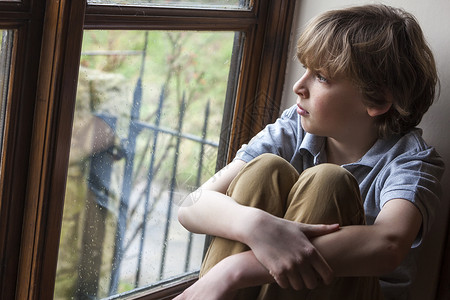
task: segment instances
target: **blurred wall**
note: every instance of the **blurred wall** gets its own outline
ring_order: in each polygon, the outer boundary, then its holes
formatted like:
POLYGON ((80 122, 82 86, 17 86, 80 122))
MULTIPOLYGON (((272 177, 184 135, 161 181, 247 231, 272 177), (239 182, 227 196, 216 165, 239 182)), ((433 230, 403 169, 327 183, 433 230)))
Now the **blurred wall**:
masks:
MULTIPOLYGON (((426 1, 412 0, 388 0, 381 3, 394 6, 403 8, 416 16, 434 53, 441 82, 441 91, 440 96, 427 113, 419 126, 424 130, 424 137, 427 142, 435 147, 444 159, 447 167, 443 180, 443 203, 437 219, 431 231, 435 234, 429 237, 424 246, 425 255, 426 259, 419 264, 419 276, 414 293, 414 300, 422 300, 435 299, 435 294, 441 263, 440 259, 443 252, 443 245, 445 238, 450 199, 450 17, 450 0, 430 0, 426 1)), ((371 3, 380 3, 375 1, 323 0, 296 0, 296 9, 290 48, 285 85, 283 95, 282 104, 283 108, 295 104, 296 98, 292 91, 292 87, 295 82, 303 73, 303 69, 295 58, 295 43, 302 27, 309 19, 322 12, 332 9, 371 3)))

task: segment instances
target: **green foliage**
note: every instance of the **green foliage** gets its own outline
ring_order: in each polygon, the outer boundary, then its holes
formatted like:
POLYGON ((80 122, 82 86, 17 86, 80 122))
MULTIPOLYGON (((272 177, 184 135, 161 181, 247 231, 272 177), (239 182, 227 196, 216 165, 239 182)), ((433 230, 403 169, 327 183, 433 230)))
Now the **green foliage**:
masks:
MULTIPOLYGON (((228 77, 234 32, 182 32, 148 31, 147 46, 143 74, 143 101, 141 109, 140 120, 153 123, 162 87, 166 87, 163 115, 161 126, 177 130, 177 121, 181 107, 181 102, 184 96, 186 103, 186 119, 183 125, 183 132, 196 135, 201 137, 206 104, 210 102, 210 124, 207 134, 208 139, 219 142, 220 130, 228 77)), ((138 79, 140 72, 142 55, 141 51, 145 50, 145 31, 87 31, 84 38, 83 53, 92 54, 92 50, 102 53, 114 50, 114 55, 83 55, 81 62, 82 66, 106 72, 120 73, 132 86, 138 79), (130 57, 130 51, 135 51, 130 57)), ((195 168, 196 160, 184 160, 185 168, 195 168)), ((128 107, 121 105, 121 109, 130 109, 131 99, 127 101, 128 107)), ((193 150, 189 151, 188 157, 194 157, 193 150)))
MULTIPOLYGON (((119 141, 127 139, 134 89, 141 75, 143 92, 139 120, 151 124, 156 123, 156 112, 161 91, 165 87, 165 97, 160 126, 174 131, 178 130, 178 120, 182 106, 182 99, 186 102, 182 133, 201 137, 206 105, 210 103, 210 112, 206 139, 215 143, 219 142, 224 104, 234 36, 234 32, 151 31, 89 30, 84 35, 74 127, 86 125, 93 113, 104 112, 119 117, 116 130, 115 148, 124 147, 119 141)), ((88 157, 79 163, 71 163, 68 180, 56 285, 55 299, 67 299, 75 292, 80 256, 71 254, 81 252, 81 240, 84 233, 85 203, 87 193, 88 157)), ((217 148, 206 145, 203 157, 202 177, 198 180, 197 175, 200 158, 200 144, 182 138, 175 184, 186 192, 214 173, 217 153, 217 148)), ((140 132, 137 142, 134 165, 132 201, 130 205, 128 218, 130 223, 142 217, 137 215, 138 207, 144 194, 143 186, 146 182, 154 133, 151 129, 140 132)), ((158 146, 155 152, 156 163, 154 171, 156 186, 152 192, 153 202, 157 202, 169 187, 174 162, 176 138, 161 132, 158 137, 158 146)), ((116 223, 114 213, 109 213, 104 221, 106 225, 104 240, 100 282, 104 285, 108 283, 116 223)), ((121 191, 124 166, 124 159, 114 162, 109 202, 113 211, 117 209, 121 191)), ((128 278, 120 278, 120 292, 134 288, 134 273, 128 278)), ((71 157, 81 152, 71 148, 71 157)), ((94 132, 94 137, 97 141, 102 136, 94 132)), ((151 209, 148 213, 149 220, 153 217, 151 209)), ((154 245, 159 250, 161 245, 154 245)))

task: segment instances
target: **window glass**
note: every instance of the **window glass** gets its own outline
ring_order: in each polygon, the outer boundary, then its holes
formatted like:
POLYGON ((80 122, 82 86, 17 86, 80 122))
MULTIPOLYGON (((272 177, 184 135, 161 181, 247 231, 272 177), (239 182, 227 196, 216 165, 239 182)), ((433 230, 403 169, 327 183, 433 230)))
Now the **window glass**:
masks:
POLYGON ((245 10, 250 9, 253 1, 251 0, 152 0, 154 1, 148 0, 88 0, 88 4, 101 5, 113 5, 132 6, 136 6, 155 7, 162 6, 192 8, 203 8, 226 9, 241 9, 245 10))
POLYGON ((4 128, 6 116, 6 110, 8 94, 11 63, 11 58, 13 46, 13 37, 14 31, 10 30, 0 30, 1 37, 0 62, 0 155, 3 150, 3 146, 4 128))
POLYGON ((189 234, 176 220, 177 210, 184 197, 215 172, 216 161, 234 41, 239 32, 210 32, 90 30, 84 32, 83 44, 71 145, 62 231, 59 252, 55 294, 55 299, 99 299, 151 286, 157 286, 169 280, 197 272, 201 263, 205 236, 189 234))

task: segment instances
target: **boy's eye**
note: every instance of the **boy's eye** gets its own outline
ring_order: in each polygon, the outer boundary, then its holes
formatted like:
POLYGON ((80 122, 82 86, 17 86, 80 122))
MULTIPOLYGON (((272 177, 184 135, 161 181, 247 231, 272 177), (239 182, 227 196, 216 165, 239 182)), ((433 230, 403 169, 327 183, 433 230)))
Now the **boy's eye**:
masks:
POLYGON ((328 81, 324 76, 319 73, 316 74, 317 79, 321 82, 327 83, 328 81))

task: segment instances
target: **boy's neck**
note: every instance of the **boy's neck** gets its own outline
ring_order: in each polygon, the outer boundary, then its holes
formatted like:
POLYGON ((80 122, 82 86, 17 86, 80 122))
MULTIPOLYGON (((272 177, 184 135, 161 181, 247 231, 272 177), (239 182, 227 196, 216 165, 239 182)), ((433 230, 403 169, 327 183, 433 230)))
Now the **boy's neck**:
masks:
POLYGON ((357 162, 359 160, 367 153, 377 140, 377 135, 367 135, 364 139, 359 139, 352 137, 345 141, 339 140, 329 137, 327 139, 326 145, 327 161, 334 164, 341 165, 357 162))

